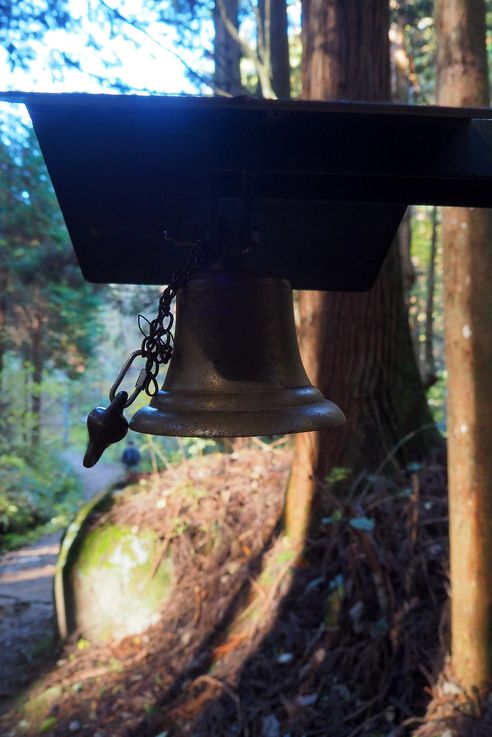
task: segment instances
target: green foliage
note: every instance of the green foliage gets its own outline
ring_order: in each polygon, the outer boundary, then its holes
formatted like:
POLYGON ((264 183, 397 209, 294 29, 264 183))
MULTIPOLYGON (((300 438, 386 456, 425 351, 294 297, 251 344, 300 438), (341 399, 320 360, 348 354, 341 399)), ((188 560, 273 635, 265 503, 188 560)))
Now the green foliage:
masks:
POLYGON ((70 23, 70 17, 66 0, 25 0, 21 3, 14 0, 0 0, 0 46, 7 50, 11 66, 19 66, 26 68, 33 59, 35 54, 33 46, 33 42, 42 40, 48 30, 59 27, 67 27, 70 23))
POLYGON ((447 370, 443 368, 438 374, 438 380, 427 392, 428 403, 431 408, 434 418, 441 432, 445 435, 447 426, 446 408, 447 386, 447 370))
MULTIPOLYGON (((141 442, 137 442, 138 449, 141 454, 141 462, 138 469, 142 472, 159 472, 168 466, 197 456, 202 457, 210 453, 223 452, 223 441, 204 438, 177 438, 153 436, 149 435, 141 437, 141 442)), ((121 448, 116 448, 115 453, 121 454, 121 448)), ((148 403, 148 397, 142 403, 148 403)), ((135 435, 131 438, 135 441, 135 435)))
MULTIPOLYGON (((430 264, 432 232, 432 206, 417 206, 412 209, 412 227, 411 256, 415 271, 415 281, 409 299, 409 318, 418 361, 422 366, 424 359, 426 314, 429 285, 428 277, 430 264)), ((428 389, 428 400, 435 420, 442 433, 446 428, 446 413, 445 408, 447 375, 445 363, 444 340, 444 297, 442 271, 442 248, 440 226, 440 208, 437 212, 437 249, 435 265, 436 269, 433 287, 433 318, 432 345, 437 377, 437 382, 428 389)))
POLYGON ((99 316, 101 291, 82 279, 42 157, 33 133, 15 115, 6 115, 0 119, 0 171, 2 175, 0 190, 0 327, 0 400, 4 431, 0 439, 0 453, 25 457, 28 446, 39 447, 42 431, 50 441, 49 408, 69 401, 69 383, 82 377, 94 353, 101 332, 99 316))
POLYGON ((183 438, 181 446, 184 452, 185 457, 189 457, 202 456, 210 452, 217 452, 218 446, 216 441, 211 439, 196 437, 192 438, 183 438))
MULTIPOLYGON (((121 38, 125 38, 130 46, 135 44, 131 28, 127 28, 120 13, 108 4, 94 0, 88 0, 80 6, 67 0, 0 0, 0 54, 3 60, 8 61, 11 71, 20 70, 31 73, 25 77, 30 88, 37 82, 37 73, 40 68, 44 79, 50 71, 53 81, 76 84, 79 92, 88 81, 97 81, 101 87, 112 88, 126 93, 132 89, 118 77, 116 70, 123 67, 119 54, 121 38), (77 43, 72 40, 77 33, 77 43)), ((140 24, 149 27, 155 23, 155 14, 150 14, 143 1, 137 13, 140 24)), ((8 82, 2 87, 9 88, 8 82)))
POLYGON ((488 57, 489 67, 489 80, 492 86, 492 0, 486 0, 486 48, 488 57))
POLYGON ((0 167, 8 186, 0 188, 0 208, 5 215, 2 219, 0 234, 0 281, 3 289, 1 350, 14 350, 28 360, 32 360, 34 337, 38 337, 42 345, 43 363, 50 361, 55 367, 65 369, 73 376, 83 372, 87 356, 93 351, 97 334, 97 313, 99 302, 97 289, 83 281, 65 227, 40 151, 32 131, 26 129, 14 117, 7 117, 3 123, 0 144, 0 167))
POLYGON ((67 524, 76 507, 81 496, 80 483, 71 470, 54 456, 38 453, 30 460, 14 455, 0 455, 0 522, 1 546, 7 548, 15 546, 23 540, 22 533, 48 521, 53 529, 67 524))
POLYGON ((40 734, 44 734, 51 731, 57 724, 57 718, 54 716, 48 716, 47 718, 42 721, 40 728, 40 734))
POLYGON ((351 469, 346 468, 342 467, 334 467, 330 472, 325 478, 326 485, 332 486, 344 481, 351 475, 351 469))
POLYGON ((409 102, 420 104, 432 104, 435 99, 435 67, 436 45, 434 22, 434 0, 391 0, 390 5, 392 23, 403 29, 404 37, 404 47, 408 60, 409 102))
MULTIPOLYGON (((404 30, 404 46, 409 62, 408 76, 409 80, 409 102, 419 104, 436 104, 436 63, 437 45, 434 18, 434 0, 390 0, 391 18, 392 22, 404 30)), ((489 70, 492 70, 492 0, 486 0, 486 45, 489 63, 489 70)), ((492 74, 488 74, 492 80, 492 74)))

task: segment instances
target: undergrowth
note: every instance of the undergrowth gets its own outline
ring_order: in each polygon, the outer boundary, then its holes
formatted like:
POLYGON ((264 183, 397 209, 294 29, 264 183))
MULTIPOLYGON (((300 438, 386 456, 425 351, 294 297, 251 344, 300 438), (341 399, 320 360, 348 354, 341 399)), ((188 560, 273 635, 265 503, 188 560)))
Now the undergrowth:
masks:
POLYGON ((11 549, 34 539, 44 532, 66 526, 80 503, 81 495, 80 481, 70 467, 55 454, 35 453, 28 459, 19 455, 6 453, 0 456, 0 550, 11 549))

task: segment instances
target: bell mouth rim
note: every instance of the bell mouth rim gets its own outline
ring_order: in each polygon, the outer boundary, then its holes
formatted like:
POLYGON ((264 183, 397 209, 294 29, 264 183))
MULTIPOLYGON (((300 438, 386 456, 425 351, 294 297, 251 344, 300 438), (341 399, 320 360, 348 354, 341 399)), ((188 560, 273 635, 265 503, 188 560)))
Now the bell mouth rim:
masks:
POLYGON ((223 386, 216 390, 181 390, 173 388, 169 390, 162 389, 152 398, 149 407, 163 411, 189 412, 216 412, 220 411, 241 412, 257 412, 266 410, 273 411, 286 408, 292 409, 313 406, 325 403, 340 410, 335 403, 325 398, 319 389, 311 385, 277 388, 258 388, 247 386, 243 383, 238 391, 229 391, 223 386))
POLYGON ((216 392, 216 397, 211 396, 214 392, 166 392, 161 390, 148 406, 142 408, 134 415, 130 423, 130 430, 156 435, 184 437, 242 437, 280 435, 319 430, 344 424, 345 416, 338 406, 325 398, 315 387, 309 386, 293 389, 238 393, 216 392), (268 405, 264 400, 270 394, 268 405), (200 403, 198 395, 202 395, 200 403))

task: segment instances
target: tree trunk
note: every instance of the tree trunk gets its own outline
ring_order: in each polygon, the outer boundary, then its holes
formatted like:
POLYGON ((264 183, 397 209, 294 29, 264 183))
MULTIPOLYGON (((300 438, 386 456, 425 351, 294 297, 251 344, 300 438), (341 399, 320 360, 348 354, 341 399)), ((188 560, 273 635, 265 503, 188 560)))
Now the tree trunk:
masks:
POLYGON ((7 285, 7 279, 5 273, 0 269, 0 395, 3 391, 3 383, 4 361, 7 348, 7 304, 5 296, 7 285))
POLYGON ((273 90, 279 99, 290 97, 290 66, 289 51, 288 28, 287 5, 285 0, 271 0, 271 48, 272 82, 273 90))
MULTIPOLYGON (((397 22, 392 24, 392 38, 390 46, 391 64, 391 100, 405 104, 409 102, 409 83, 408 74, 409 64, 405 46, 404 16, 400 9, 397 16, 397 22)), ((397 236, 402 268, 403 282, 405 302, 408 309, 412 289, 416 279, 416 271, 411 258, 412 233, 411 222, 412 210, 408 206, 398 230, 397 236)))
POLYGON ((303 68, 303 95, 304 99, 375 100, 388 100, 390 95, 389 37, 389 9, 387 0, 303 0, 302 7, 303 68))
POLYGON ((31 405, 32 420, 31 433, 31 443, 34 448, 39 448, 41 432, 41 404, 42 400, 41 393, 41 385, 43 373, 42 333, 43 329, 43 320, 39 317, 35 319, 32 331, 32 340, 31 353, 33 369, 32 378, 31 405))
POLYGON ((399 227, 397 235, 398 246, 400 253, 405 303, 408 309, 410 304, 411 292, 416 280, 416 271, 411 257, 412 239, 411 216, 411 208, 408 208, 399 227))
MULTIPOLYGON (((452 662, 456 675, 467 690, 490 683, 492 679, 492 415, 490 409, 490 389, 492 382, 492 213, 488 210, 450 208, 443 210, 442 221, 446 353, 448 372, 448 433, 452 615, 452 662)), ((485 41, 485 0, 436 0, 436 27, 438 43, 438 102, 444 105, 485 106, 489 104, 487 61, 485 41)))
MULTIPOLYGON (((214 45, 214 59, 215 63, 214 84, 220 94, 238 95, 243 92, 241 83, 240 66, 240 50, 237 42, 232 38, 223 21, 218 2, 216 2, 214 8, 214 28, 215 32, 214 45)), ((238 27, 238 0, 222 0, 225 13, 236 28, 238 27)))
MULTIPOLYGON (((302 542, 307 528, 308 515, 316 488, 332 468, 347 468, 352 476, 362 470, 374 470, 404 437, 409 441, 402 446, 400 457, 404 459, 419 459, 437 438, 415 360, 404 301, 399 251, 393 246, 373 289, 366 294, 300 292, 299 299, 301 326, 301 351, 309 377, 327 396, 341 406, 347 417, 347 424, 340 428, 296 437, 294 461, 286 502, 286 533, 297 543, 302 542)), ((305 0, 303 4, 303 36, 305 53, 303 71, 304 97, 320 99, 349 99, 386 100, 390 95, 389 50, 388 29, 389 13, 387 0, 305 0)))
MULTIPOLYGON (((269 0, 270 16, 269 22, 270 28, 270 56, 272 87, 275 94, 278 99, 286 99, 290 97, 290 69, 288 27, 287 4, 285 0, 269 0)), ((259 0, 260 19, 263 27, 262 32, 264 35, 266 26, 265 21, 265 0, 259 0)))
POLYGON ((435 284, 436 261, 437 255, 437 238, 438 214, 437 207, 432 208, 432 217, 431 246, 427 276, 427 287, 425 315, 425 327, 423 351, 422 371, 423 383, 426 389, 434 385, 437 379, 436 367, 434 357, 434 306, 435 284))
POLYGON ((22 378, 23 382, 22 399, 22 403, 24 408, 23 419, 21 426, 21 435, 22 443, 27 447, 32 440, 32 418, 31 411, 32 389, 32 372, 29 360, 24 355, 23 366, 23 373, 22 378))

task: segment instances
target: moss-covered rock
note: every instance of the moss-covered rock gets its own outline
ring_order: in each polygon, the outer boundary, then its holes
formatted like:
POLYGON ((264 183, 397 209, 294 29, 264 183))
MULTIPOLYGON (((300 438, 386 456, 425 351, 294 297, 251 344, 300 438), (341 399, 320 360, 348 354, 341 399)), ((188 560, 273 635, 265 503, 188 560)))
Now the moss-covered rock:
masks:
POLYGON ((160 540, 154 531, 114 524, 107 519, 101 523, 94 522, 93 513, 100 506, 107 505, 107 499, 100 499, 95 505, 91 504, 79 514, 72 527, 68 531, 62 546, 55 583, 57 607, 57 618, 61 634, 66 635, 76 631, 93 643, 105 642, 141 632, 158 619, 160 610, 170 591, 172 580, 172 564, 170 559, 163 559, 156 568, 155 563, 159 555, 160 540))

